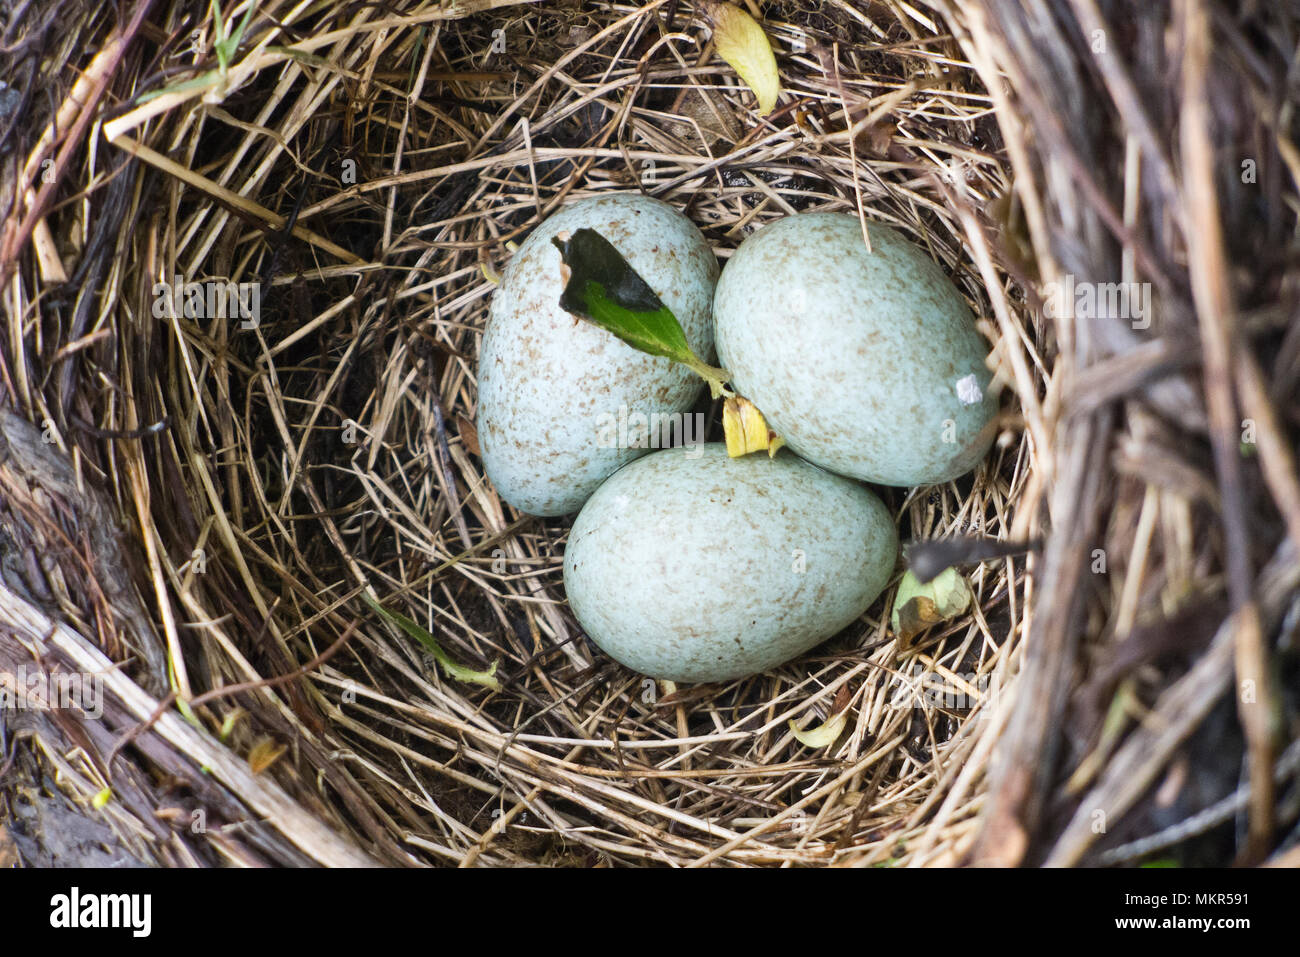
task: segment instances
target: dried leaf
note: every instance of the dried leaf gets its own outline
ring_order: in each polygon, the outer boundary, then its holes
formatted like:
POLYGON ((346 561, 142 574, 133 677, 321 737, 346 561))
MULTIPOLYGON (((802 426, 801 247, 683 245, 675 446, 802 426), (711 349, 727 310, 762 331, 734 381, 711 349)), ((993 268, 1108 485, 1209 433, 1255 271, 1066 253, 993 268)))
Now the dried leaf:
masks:
POLYGON ((263 773, 281 756, 286 752, 286 746, 276 743, 271 737, 264 737, 257 742, 249 752, 247 760, 251 770, 255 775, 263 773))
POLYGON ((481 457, 481 448, 478 441, 478 434, 475 424, 462 415, 457 415, 458 434, 466 451, 473 455, 481 457))
POLYGON ((760 25, 747 11, 730 3, 709 0, 702 5, 702 13, 709 22, 718 54, 756 94, 760 115, 767 115, 775 106, 781 87, 775 58, 770 41, 760 25))
POLYGON ((740 457, 753 452, 766 450, 771 458, 784 443, 768 426, 761 412, 754 404, 744 397, 733 395, 725 400, 723 410, 723 422, 725 439, 729 457, 740 457))
POLYGON ((887 119, 869 125, 858 134, 857 141, 863 151, 869 155, 877 157, 886 157, 891 147, 897 128, 895 123, 887 119))

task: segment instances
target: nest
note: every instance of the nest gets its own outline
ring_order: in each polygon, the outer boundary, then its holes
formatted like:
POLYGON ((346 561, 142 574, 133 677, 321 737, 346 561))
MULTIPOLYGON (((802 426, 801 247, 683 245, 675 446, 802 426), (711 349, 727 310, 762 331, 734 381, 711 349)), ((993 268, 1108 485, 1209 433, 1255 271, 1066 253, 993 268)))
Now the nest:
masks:
POLYGON ((905 865, 1260 861, 1295 853, 1300 486, 1292 452, 1300 423, 1295 52, 1300 19, 1274 4, 1013 3, 773 2, 760 11, 783 74, 784 95, 770 116, 718 57, 690 4, 531 3, 244 4, 224 11, 146 0, 106 6, 69 1, 4 10, 0 394, 0 673, 79 677, 102 689, 102 706, 1 710, 0 860, 79 861, 94 853, 159 864, 613 865, 905 865), (884 490, 902 538, 986 537, 1043 544, 1029 554, 964 567, 975 597, 969 612, 905 643, 888 628, 894 585, 856 625, 782 669, 723 685, 669 688, 619 667, 588 643, 566 607, 559 569, 569 523, 516 514, 486 482, 477 453, 475 363, 494 276, 515 241, 557 207, 588 195, 634 189, 667 201, 692 218, 724 260, 753 228, 798 210, 848 211, 901 229, 943 265, 978 315, 1002 407, 994 451, 970 477, 939 487, 884 490), (498 664, 499 691, 448 677, 422 644, 364 601, 367 595, 415 622, 461 665, 498 664), (793 732, 835 718, 845 726, 833 745, 811 750, 793 732), (70 841, 69 813, 98 827, 70 841))

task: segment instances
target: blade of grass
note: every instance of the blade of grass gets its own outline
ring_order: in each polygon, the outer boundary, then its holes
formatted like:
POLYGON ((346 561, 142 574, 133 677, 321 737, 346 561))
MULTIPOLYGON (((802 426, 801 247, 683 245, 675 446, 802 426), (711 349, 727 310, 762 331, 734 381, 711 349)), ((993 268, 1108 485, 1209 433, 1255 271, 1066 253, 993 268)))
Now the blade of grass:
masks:
POLYGON ((396 625, 425 648, 442 667, 448 677, 458 680, 481 685, 495 691, 500 691, 501 685, 495 674, 499 662, 493 662, 486 671, 478 671, 462 665, 451 658, 429 632, 410 619, 396 612, 386 608, 366 593, 362 593, 362 597, 370 607, 396 625))

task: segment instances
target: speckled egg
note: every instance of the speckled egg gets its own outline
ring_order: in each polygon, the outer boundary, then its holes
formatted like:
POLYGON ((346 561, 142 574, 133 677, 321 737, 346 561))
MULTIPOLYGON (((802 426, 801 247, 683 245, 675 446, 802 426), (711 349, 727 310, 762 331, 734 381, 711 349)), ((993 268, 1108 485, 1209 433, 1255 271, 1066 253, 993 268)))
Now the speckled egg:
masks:
POLYGON ((871 251, 867 250, 857 216, 811 212, 784 218, 760 229, 744 241, 727 264, 714 292, 715 340, 720 363, 732 373, 734 386, 760 408, 770 425, 800 456, 835 472, 876 483, 903 486, 941 483, 968 472, 985 456, 992 441, 996 405, 984 359, 988 350, 961 295, 939 266, 921 250, 887 225, 868 223, 871 251))
POLYGON ((798 656, 848 626, 866 611, 887 583, 895 564, 898 537, 885 505, 864 486, 810 464, 787 452, 730 459, 722 443, 658 451, 631 463, 609 478, 588 501, 573 524, 564 559, 564 581, 571 609, 591 640, 621 664, 652 677, 684 682, 723 681, 764 671, 798 656))
POLYGON ((609 474, 644 452, 661 437, 652 427, 661 421, 671 439, 671 415, 689 409, 703 389, 703 381, 681 364, 639 352, 606 331, 563 310, 558 304, 564 287, 561 254, 551 241, 558 233, 592 227, 614 245, 678 319, 693 350, 707 362, 713 355, 711 304, 718 262, 698 229, 671 206, 639 194, 616 194, 580 201, 557 212, 539 225, 517 249, 493 297, 479 356, 477 430, 486 473, 503 499, 522 511, 547 517, 575 512, 609 474))

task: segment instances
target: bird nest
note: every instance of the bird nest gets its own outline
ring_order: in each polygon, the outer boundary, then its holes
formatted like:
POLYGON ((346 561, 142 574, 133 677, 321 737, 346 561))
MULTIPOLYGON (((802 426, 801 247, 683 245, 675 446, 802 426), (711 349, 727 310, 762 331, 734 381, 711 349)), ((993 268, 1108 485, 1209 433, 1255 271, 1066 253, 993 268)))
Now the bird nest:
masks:
MULTIPOLYGON (((900 865, 1258 861, 1295 852, 1300 485, 1292 455, 1300 419, 1294 54, 1300 22, 1273 5, 971 2, 776 2, 755 6, 779 62, 784 92, 769 115, 714 49, 698 8, 671 0, 639 4, 464 0, 368 4, 63 2, 4 11, 0 367, 0 674, 83 692, 73 703, 1 710, 0 859, 83 861, 90 852, 160 864, 900 865), (844 211, 900 229, 944 267, 977 314, 1001 408, 994 450, 970 476, 941 486, 881 491, 904 539, 980 537, 1027 544, 1028 553, 960 566, 975 596, 968 611, 905 641, 889 627, 897 580, 854 626, 781 669, 724 684, 673 687, 627 671, 588 642, 566 606, 560 568, 570 521, 520 515, 485 480, 476 437, 476 360, 495 277, 518 239, 566 202, 638 190, 681 209, 724 260, 753 229, 800 210, 844 211), (435 657, 480 670, 495 662, 498 688, 454 678, 435 657), (809 748, 794 731, 841 723, 833 742, 809 748), (68 812, 101 828, 69 842, 68 812)), ((722 436, 718 404, 703 400, 712 439, 722 436)))

